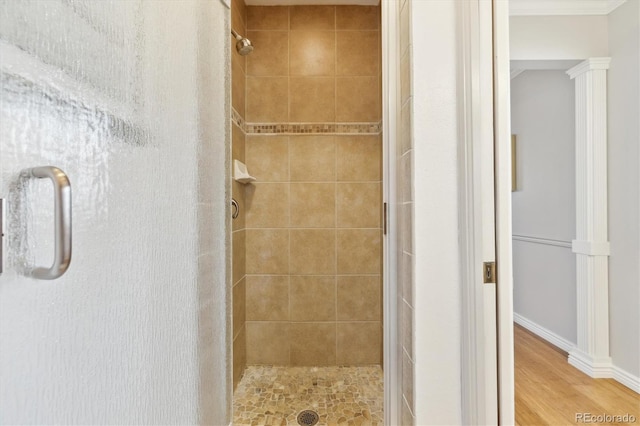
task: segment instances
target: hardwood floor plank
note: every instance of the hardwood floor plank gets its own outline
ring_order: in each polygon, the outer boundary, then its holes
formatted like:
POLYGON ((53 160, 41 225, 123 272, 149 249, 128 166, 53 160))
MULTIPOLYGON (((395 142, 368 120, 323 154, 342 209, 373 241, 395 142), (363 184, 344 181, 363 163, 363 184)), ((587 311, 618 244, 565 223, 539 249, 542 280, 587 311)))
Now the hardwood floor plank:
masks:
POLYGON ((567 363, 567 354, 516 324, 514 328, 515 340, 515 390, 516 424, 521 426, 530 425, 558 425, 581 424, 576 418, 576 413, 588 413, 592 415, 623 415, 628 414, 635 417, 636 424, 640 424, 640 395, 611 379, 593 379, 567 363))

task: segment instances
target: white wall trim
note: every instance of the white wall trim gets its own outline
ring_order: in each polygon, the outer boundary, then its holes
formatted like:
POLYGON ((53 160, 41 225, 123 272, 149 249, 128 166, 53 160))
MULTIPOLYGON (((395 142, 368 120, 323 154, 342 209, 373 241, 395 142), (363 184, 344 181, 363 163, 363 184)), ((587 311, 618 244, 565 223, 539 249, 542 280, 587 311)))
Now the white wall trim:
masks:
POLYGON ((398 234, 396 212, 397 197, 396 184, 396 153, 397 125, 399 114, 399 55, 399 12, 395 2, 384 1, 381 6, 382 82, 382 95, 383 187, 383 199, 387 206, 387 234, 384 238, 383 253, 384 274, 383 279, 383 322, 384 420, 384 424, 393 425, 400 424, 401 402, 402 392, 400 388, 401 366, 402 359, 399 352, 399 329, 397 295, 397 278, 398 259, 396 243, 398 234))
POLYGON ((570 241, 550 239, 531 236, 513 234, 512 239, 515 241, 519 241, 550 246, 554 246, 568 248, 572 248, 572 242, 570 241))
POLYGON ((571 244, 572 251, 577 254, 582 254, 592 256, 610 256, 610 243, 607 241, 587 241, 573 240, 571 244))
POLYGON ((543 327, 521 315, 514 312, 514 322, 555 346, 568 353, 575 347, 575 344, 551 331, 543 327))
POLYGON ((640 377, 632 374, 614 365, 612 368, 613 378, 617 381, 626 386, 635 392, 640 394, 640 377))
POLYGON ((625 2, 627 0, 518 0, 510 1, 509 10, 511 16, 531 16, 554 15, 606 15, 610 13, 625 2))

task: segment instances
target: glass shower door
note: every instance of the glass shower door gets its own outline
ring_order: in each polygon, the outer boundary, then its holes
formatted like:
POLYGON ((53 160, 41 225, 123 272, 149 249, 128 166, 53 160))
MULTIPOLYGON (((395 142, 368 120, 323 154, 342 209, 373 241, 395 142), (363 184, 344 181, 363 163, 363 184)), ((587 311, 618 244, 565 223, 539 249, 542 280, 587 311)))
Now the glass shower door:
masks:
POLYGON ((142 424, 199 423, 227 424, 229 388, 226 335, 226 186, 228 125, 227 64, 228 9, 222 2, 189 0, 180 2, 61 0, 35 1, 16 0, 0 2, 0 197, 7 199, 3 257, 4 271, 0 278, 0 423, 25 423, 142 424), (50 180, 29 178, 24 172, 38 166, 54 166, 67 174, 71 189, 73 255, 67 272, 55 280, 34 279, 30 270, 54 263, 54 193, 50 180))

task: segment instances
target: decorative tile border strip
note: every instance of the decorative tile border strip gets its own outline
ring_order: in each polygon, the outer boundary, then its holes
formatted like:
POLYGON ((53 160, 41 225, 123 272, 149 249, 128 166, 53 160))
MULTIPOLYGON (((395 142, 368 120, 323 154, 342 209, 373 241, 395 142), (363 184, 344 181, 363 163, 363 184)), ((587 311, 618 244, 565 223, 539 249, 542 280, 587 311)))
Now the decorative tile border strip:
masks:
POLYGON ((242 129, 247 134, 280 134, 284 135, 313 134, 364 134, 362 135, 380 134, 382 130, 382 126, 381 122, 345 123, 246 123, 238 112, 232 109, 232 122, 242 129))

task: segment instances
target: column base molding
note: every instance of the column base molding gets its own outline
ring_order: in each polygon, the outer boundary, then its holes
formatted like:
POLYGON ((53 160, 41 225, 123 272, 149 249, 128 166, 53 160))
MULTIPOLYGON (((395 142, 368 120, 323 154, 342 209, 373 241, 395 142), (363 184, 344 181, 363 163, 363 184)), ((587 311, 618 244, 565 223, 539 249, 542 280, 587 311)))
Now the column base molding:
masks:
POLYGON ((595 358, 575 347, 569 354, 568 363, 584 373, 593 378, 612 378, 614 367, 612 363, 612 359, 610 357, 600 358, 595 358))

